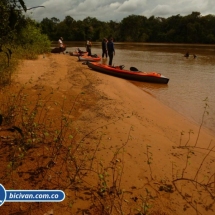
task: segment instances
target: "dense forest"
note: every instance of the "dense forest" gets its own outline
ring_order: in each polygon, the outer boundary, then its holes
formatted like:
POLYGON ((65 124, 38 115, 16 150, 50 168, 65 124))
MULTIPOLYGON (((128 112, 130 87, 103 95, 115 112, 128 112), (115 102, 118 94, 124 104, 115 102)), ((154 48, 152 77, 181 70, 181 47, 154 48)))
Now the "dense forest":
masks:
POLYGON ((166 18, 152 16, 148 18, 138 15, 131 15, 125 18, 120 22, 108 21, 110 22, 102 22, 95 18, 89 17, 86 18, 81 21, 77 21, 70 16, 66 16, 64 20, 62 21, 54 17, 50 19, 44 18, 40 23, 43 33, 47 34, 50 40, 57 40, 61 36, 68 41, 81 41, 86 40, 88 36, 94 41, 100 41, 103 37, 107 37, 111 35, 114 37, 115 41, 128 42, 154 42, 177 43, 196 43, 211 44, 215 43, 215 15, 208 14, 210 15, 203 16, 198 12, 193 12, 186 16, 177 15, 166 18))

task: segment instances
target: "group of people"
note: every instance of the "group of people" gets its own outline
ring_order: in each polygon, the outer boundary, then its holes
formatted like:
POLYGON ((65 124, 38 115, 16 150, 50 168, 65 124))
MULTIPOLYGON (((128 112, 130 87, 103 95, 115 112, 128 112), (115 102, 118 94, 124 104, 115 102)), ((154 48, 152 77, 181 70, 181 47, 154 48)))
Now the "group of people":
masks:
MULTIPOLYGON (((114 46, 113 39, 112 37, 109 37, 109 39, 103 38, 102 43, 102 58, 107 57, 105 58, 109 57, 109 66, 112 66, 113 57, 115 54, 115 50, 114 46)), ((90 56, 92 55, 91 51, 92 43, 89 37, 86 43, 86 51, 88 52, 88 56, 90 56)), ((60 52, 64 52, 65 47, 63 43, 63 39, 61 36, 58 41, 60 50, 60 52)), ((186 52, 184 56, 184 57, 188 58, 190 54, 188 53, 190 52, 186 52)), ((197 57, 194 53, 193 56, 194 60, 197 57)))
MULTIPOLYGON (((112 65, 113 57, 115 54, 115 50, 114 46, 113 39, 111 36, 108 40, 105 38, 103 38, 102 43, 102 58, 107 57, 105 58, 109 57, 109 63, 110 67, 112 65)), ((89 38, 86 43, 86 51, 88 52, 88 56, 91 56, 91 48, 92 44, 90 40, 90 38, 89 38)))
MULTIPOLYGON (((184 56, 184 57, 188 58, 190 56, 189 52, 186 52, 184 56)), ((193 56, 194 59, 197 57, 194 53, 193 56)))
MULTIPOLYGON (((110 67, 112 65, 113 57, 115 54, 115 50, 114 46, 113 39, 112 37, 109 37, 109 39, 103 38, 102 43, 102 58, 107 57, 105 58, 109 57, 109 63, 110 67)), ((92 55, 91 51, 92 43, 90 39, 91 38, 88 38, 86 44, 86 51, 88 52, 88 56, 91 56, 92 55)), ((64 54, 64 48, 63 39, 61 36, 58 41, 60 52, 63 52, 64 54)))
POLYGON ((113 39, 112 37, 109 37, 108 41, 105 37, 102 42, 102 57, 103 59, 106 55, 106 58, 109 57, 109 66, 111 66, 112 65, 113 57, 115 54, 115 50, 114 46, 113 39))

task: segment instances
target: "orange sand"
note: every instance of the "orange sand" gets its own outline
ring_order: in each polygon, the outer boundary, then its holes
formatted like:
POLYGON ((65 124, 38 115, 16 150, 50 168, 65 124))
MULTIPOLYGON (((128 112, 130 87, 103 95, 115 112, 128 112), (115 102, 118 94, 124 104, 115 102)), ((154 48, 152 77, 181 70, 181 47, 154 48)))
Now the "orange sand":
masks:
MULTIPOLYGON (((194 202, 195 198, 199 201, 197 207, 198 211, 202 214, 214 214, 214 208, 213 201, 208 197, 210 192, 215 195, 213 191, 207 192, 200 185, 201 192, 196 192, 196 188, 191 180, 197 180, 201 185, 210 183, 215 181, 209 178, 214 178, 214 152, 212 151, 202 163, 205 156, 209 151, 208 148, 212 149, 215 145, 215 136, 205 129, 201 129, 198 142, 196 142, 199 130, 199 126, 189 121, 184 117, 141 90, 129 81, 99 73, 91 70, 80 62, 78 62, 76 57, 60 54, 50 54, 52 55, 41 56, 35 61, 24 61, 19 70, 14 76, 13 80, 14 84, 11 88, 17 88, 24 83, 29 95, 33 94, 42 88, 45 90, 52 88, 54 93, 54 97, 56 101, 61 101, 64 96, 68 97, 65 103, 66 108, 74 104, 74 99, 78 98, 75 106, 77 107, 75 116, 73 117, 76 126, 84 135, 94 130, 93 135, 86 136, 87 142, 90 148, 100 137, 100 143, 96 158, 107 165, 112 160, 114 153, 119 147, 124 146, 124 151, 119 154, 116 159, 118 163, 123 163, 123 175, 119 186, 125 190, 132 190, 132 193, 127 194, 122 201, 125 206, 126 215, 130 209, 137 207, 133 197, 138 197, 138 208, 141 204, 140 195, 146 197, 146 188, 157 198, 148 200, 151 210, 155 214, 173 214, 177 215, 186 214, 192 215, 196 214, 194 202), (176 191, 172 183, 177 178, 181 178, 183 173, 184 178, 190 180, 176 182, 181 194, 176 191), (180 146, 192 146, 196 145, 188 155, 188 149, 178 148, 180 146), (172 192, 162 190, 168 185, 172 185, 172 192), (199 168, 200 168, 197 179, 195 176, 199 168)), ((74 214, 66 211, 60 210, 55 206, 51 205, 45 208, 48 211, 53 208, 55 214, 74 214)), ((87 207, 84 202, 79 203, 77 199, 78 208, 87 207)), ((5 203, 5 207, 15 203, 5 203)), ((211 189, 214 190, 214 183, 211 183, 211 189)), ((90 184, 94 182, 89 178, 90 184)), ((50 111, 55 112, 54 107, 50 111)), ((65 192, 69 196, 69 191, 65 192)))

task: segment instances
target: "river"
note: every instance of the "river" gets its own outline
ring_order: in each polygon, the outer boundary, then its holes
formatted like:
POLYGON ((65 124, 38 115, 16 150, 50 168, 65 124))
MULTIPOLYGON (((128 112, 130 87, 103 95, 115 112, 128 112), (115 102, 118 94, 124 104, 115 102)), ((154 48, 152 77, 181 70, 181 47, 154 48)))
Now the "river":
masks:
MULTIPOLYGON (((142 71, 150 72, 152 71, 160 73, 170 79, 168 85, 139 82, 132 81, 132 83, 159 100, 166 105, 193 121, 200 125, 201 123, 205 108, 207 106, 203 125, 215 133, 215 95, 214 97, 215 89, 215 45, 202 45, 180 44, 132 43, 122 43, 116 42, 115 45, 116 54, 113 60, 113 65, 124 65, 126 70, 133 66, 142 71), (183 57, 187 50, 190 54, 189 58, 183 57), (192 57, 194 53, 197 57, 196 58, 192 57)), ((84 46, 85 42, 67 42, 67 51, 74 51, 75 47, 79 47, 81 50, 85 50, 84 46)), ((101 55, 101 42, 93 42, 92 49, 92 54, 101 55)))

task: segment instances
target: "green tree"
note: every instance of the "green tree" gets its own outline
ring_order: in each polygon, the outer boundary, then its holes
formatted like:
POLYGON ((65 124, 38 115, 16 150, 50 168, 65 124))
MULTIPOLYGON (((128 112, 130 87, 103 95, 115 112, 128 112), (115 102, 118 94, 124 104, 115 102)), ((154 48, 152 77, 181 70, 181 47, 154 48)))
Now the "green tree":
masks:
POLYGON ((204 43, 215 43, 214 36, 215 38, 215 24, 214 26, 215 20, 215 16, 210 14, 202 17, 201 16, 200 23, 203 28, 201 36, 201 42, 204 43))
POLYGON ((0 68, 0 72, 4 71, 5 67, 5 65, 4 65, 6 61, 4 62, 3 56, 7 58, 7 66, 11 65, 10 64, 10 60, 12 55, 12 51, 11 46, 13 45, 13 41, 18 31, 19 32, 24 26, 25 20, 23 15, 22 12, 27 10, 27 9, 23 1, 24 0, 16 0, 18 1, 10 0, 1 0, 0 3, 0 52, 1 56, 0 56, 3 60, 1 62, 0 68))
POLYGON ((51 45, 50 40, 49 40, 47 35, 41 33, 41 30, 36 22, 30 19, 26 19, 26 26, 18 33, 14 39, 14 44, 15 42, 16 46, 20 46, 24 49, 29 51, 20 53, 21 56, 22 54, 24 58, 28 59, 32 59, 36 58, 38 54, 42 54, 50 51, 50 47, 51 45))
POLYGON ((0 24, 1 22, 0 29, 0 48, 5 45, 9 43, 13 40, 14 36, 19 29, 20 25, 19 26, 20 22, 23 22, 24 18, 22 14, 23 9, 25 11, 27 10, 25 5, 23 1, 21 0, 16 1, 10 0, 1 0, 0 3, 0 24))
POLYGON ((135 15, 130 15, 122 20, 120 24, 120 34, 122 37, 122 41, 124 41, 141 42, 139 41, 145 42, 148 37, 147 35, 146 28, 145 29, 146 25, 147 18, 143 16, 135 15))
POLYGON ((165 18, 152 16, 148 18, 138 15, 131 15, 125 18, 119 23, 111 20, 108 22, 104 22, 92 17, 86 17, 85 19, 76 21, 70 16, 66 16, 64 20, 60 21, 56 18, 50 20, 46 18, 41 23, 42 28, 44 33, 48 34, 50 39, 57 40, 59 36, 63 36, 66 40, 75 41, 73 40, 80 41, 86 40, 88 36, 94 41, 101 41, 103 37, 113 36, 115 41, 147 42, 194 43, 214 43, 215 31, 215 19, 214 15, 201 16, 200 12, 192 12, 192 13, 184 17, 179 14, 168 18, 165 18))
POLYGON ((57 26, 60 21, 60 20, 54 17, 50 19, 46 18, 43 19, 40 24, 42 31, 42 33, 47 34, 50 40, 56 40, 57 38, 56 32, 57 30, 57 26))
POLYGON ((108 30, 108 37, 112 36, 115 40, 116 41, 124 41, 120 38, 122 38, 122 34, 121 36, 119 32, 120 27, 120 23, 115 22, 115 21, 112 20, 107 23, 109 27, 108 30))
POLYGON ((25 17, 23 12, 25 12, 29 9, 27 9, 23 0, 1 0, 0 3, 0 56, 0 84, 6 84, 10 83, 11 75, 15 69, 20 58, 36 58, 38 54, 49 51, 50 47, 50 43, 46 35, 42 35, 39 28, 39 24, 25 17))
POLYGON ((182 21, 182 18, 179 14, 175 16, 172 16, 168 18, 164 21, 162 30, 163 36, 163 41, 161 42, 169 42, 167 41, 174 43, 174 42, 178 42, 184 39, 180 39, 183 38, 183 33, 184 29, 183 25, 181 21, 182 21))
POLYGON ((82 21, 78 20, 80 21, 77 21, 75 27, 73 27, 72 32, 73 30, 74 40, 77 41, 83 41, 85 40, 87 36, 86 37, 85 27, 82 21))
POLYGON ((76 21, 70 16, 66 16, 62 23, 59 24, 60 28, 61 29, 57 29, 57 33, 59 34, 58 36, 62 35, 63 36, 65 40, 71 41, 75 40, 75 35, 73 31, 73 30, 76 26, 76 21))
POLYGON ((83 22, 84 25, 86 38, 84 39, 91 38, 91 40, 95 40, 99 38, 97 38, 98 33, 98 29, 100 26, 101 25, 99 20, 95 18, 89 17, 88 17, 84 19, 83 22))

